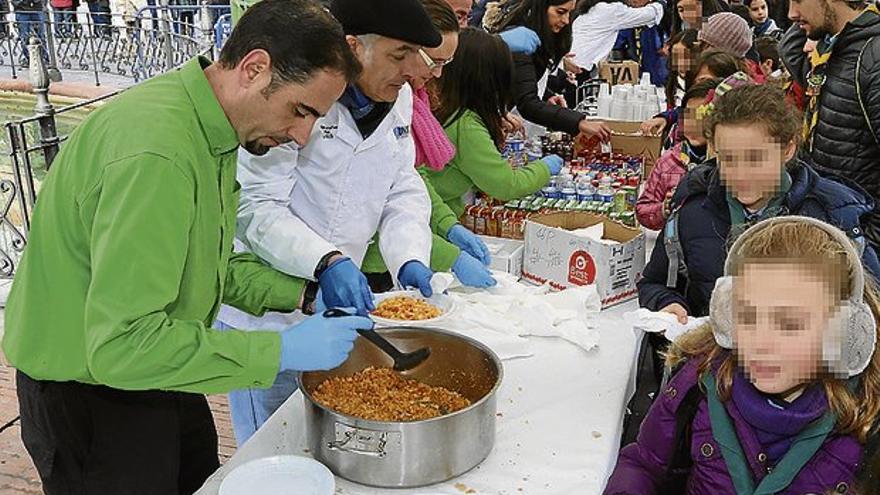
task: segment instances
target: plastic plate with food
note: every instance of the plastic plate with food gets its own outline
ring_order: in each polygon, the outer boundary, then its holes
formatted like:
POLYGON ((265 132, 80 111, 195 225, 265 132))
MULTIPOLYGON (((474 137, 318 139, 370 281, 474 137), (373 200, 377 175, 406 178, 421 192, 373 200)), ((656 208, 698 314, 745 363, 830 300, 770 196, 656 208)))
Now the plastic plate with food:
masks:
POLYGON ((425 298, 418 290, 409 290, 405 291, 394 291, 375 295, 376 308, 371 315, 372 319, 378 324, 387 326, 402 325, 412 325, 433 324, 449 316, 455 310, 455 302, 449 296, 441 294, 435 294, 429 298, 425 298))

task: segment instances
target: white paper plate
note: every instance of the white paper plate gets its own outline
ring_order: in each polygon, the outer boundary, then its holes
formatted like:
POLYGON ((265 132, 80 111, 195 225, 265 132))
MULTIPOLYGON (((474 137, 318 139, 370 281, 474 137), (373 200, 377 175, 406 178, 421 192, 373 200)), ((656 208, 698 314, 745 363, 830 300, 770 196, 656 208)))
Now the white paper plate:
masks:
POLYGON ((332 495, 335 490, 335 478, 329 469, 322 464, 310 458, 290 455, 283 455, 263 458, 248 462, 236 468, 225 477, 220 486, 219 495, 251 495, 255 494, 266 495, 332 495))
POLYGON ((455 310, 456 306, 455 301, 447 295, 435 293, 432 297, 426 298, 417 290, 409 290, 405 291, 395 291, 378 294, 375 294, 375 302, 377 306, 384 300, 392 297, 405 296, 423 300, 435 306, 441 310, 441 315, 434 318, 422 320, 397 320, 384 318, 373 315, 370 316, 378 325, 383 326, 412 325, 424 325, 428 326, 436 323, 448 317, 455 310))

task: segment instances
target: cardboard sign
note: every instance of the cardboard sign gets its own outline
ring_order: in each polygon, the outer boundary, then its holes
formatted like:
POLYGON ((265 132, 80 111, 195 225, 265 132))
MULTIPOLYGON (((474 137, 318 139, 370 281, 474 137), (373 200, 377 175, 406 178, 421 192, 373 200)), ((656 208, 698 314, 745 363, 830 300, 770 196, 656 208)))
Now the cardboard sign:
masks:
MULTIPOLYGON (((662 140, 660 136, 645 136, 640 133, 640 122, 604 121, 612 130, 611 146, 613 152, 634 156, 640 156, 644 157, 643 179, 647 180, 654 165, 662 150, 662 140)), ((580 133, 575 144, 575 152, 577 153, 584 149, 594 148, 599 146, 598 140, 589 138, 580 133)))
POLYGON ((555 289, 562 290, 569 287, 595 284, 604 308, 635 298, 637 294, 636 282, 641 278, 646 262, 645 235, 640 230, 627 227, 594 214, 579 212, 560 212, 530 217, 526 224, 525 233, 525 251, 523 261, 523 278, 538 284, 548 283, 555 289), (614 244, 606 244, 593 239, 574 235, 570 231, 591 226, 603 222, 604 234, 603 238, 618 241, 614 244))
POLYGON ((640 68, 638 63, 634 61, 629 60, 618 62, 604 62, 599 64, 600 68, 599 73, 601 79, 608 81, 611 86, 622 84, 638 84, 640 76, 640 68))

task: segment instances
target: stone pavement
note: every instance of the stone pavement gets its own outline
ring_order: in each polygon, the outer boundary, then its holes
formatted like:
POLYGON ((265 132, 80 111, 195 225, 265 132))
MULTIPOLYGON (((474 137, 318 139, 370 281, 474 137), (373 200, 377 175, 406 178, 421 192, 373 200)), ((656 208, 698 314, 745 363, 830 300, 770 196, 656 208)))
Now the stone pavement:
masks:
MULTIPOLYGON (((0 433, 0 495, 37 495, 42 493, 38 475, 20 439, 20 427, 17 421, 0 433)), ((225 396, 209 396, 209 402, 218 431, 220 458, 222 464, 235 452, 235 442, 231 426, 228 404, 225 396)), ((0 429, 18 416, 18 406, 15 392, 14 379, 15 370, 4 363, 0 355, 0 429)))

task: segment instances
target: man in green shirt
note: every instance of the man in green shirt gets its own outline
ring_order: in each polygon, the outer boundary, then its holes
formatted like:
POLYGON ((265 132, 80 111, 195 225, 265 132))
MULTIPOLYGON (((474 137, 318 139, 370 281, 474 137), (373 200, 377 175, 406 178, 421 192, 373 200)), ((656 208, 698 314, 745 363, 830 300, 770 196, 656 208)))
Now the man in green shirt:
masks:
POLYGON ((332 369, 346 359, 360 328, 370 328, 370 319, 357 317, 325 318, 322 314, 280 332, 215 331, 210 327, 222 302, 257 314, 272 311, 292 311, 303 304, 303 281, 275 271, 250 254, 232 254, 239 190, 235 177, 238 145, 257 155, 286 142, 305 143, 317 118, 327 111, 361 70, 335 20, 313 0, 266 0, 248 11, 228 40, 216 65, 198 58, 178 69, 128 90, 85 120, 65 144, 40 192, 26 250, 8 300, 3 352, 16 368, 22 427, 22 438, 40 474, 46 494, 173 494, 194 492, 218 466, 216 433, 204 394, 248 387, 269 387, 280 371, 332 369))

